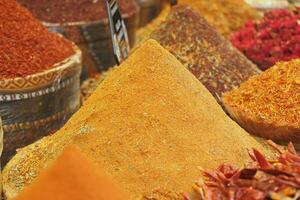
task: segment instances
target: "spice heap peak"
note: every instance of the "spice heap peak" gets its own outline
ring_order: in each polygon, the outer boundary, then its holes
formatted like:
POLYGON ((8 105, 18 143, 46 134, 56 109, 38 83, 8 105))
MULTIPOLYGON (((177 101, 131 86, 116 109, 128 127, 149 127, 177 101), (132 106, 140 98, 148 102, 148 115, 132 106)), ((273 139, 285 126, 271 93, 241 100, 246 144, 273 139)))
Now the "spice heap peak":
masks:
POLYGON ((72 43, 57 35, 48 31, 40 22, 31 15, 29 11, 22 7, 14 0, 1 0, 0 3, 0 79, 7 79, 11 78, 22 77, 44 71, 50 68, 55 64, 62 61, 75 53, 72 43))

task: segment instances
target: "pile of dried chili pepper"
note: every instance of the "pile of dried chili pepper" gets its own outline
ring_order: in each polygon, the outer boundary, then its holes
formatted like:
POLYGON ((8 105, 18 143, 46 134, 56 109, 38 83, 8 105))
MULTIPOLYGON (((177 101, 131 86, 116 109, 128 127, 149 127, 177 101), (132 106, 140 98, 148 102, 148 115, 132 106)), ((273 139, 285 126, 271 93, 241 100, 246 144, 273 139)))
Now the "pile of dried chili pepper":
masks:
MULTIPOLYGON (((71 22, 86 21, 96 21, 101 19, 106 18, 106 8, 103 0, 18 0, 19 3, 29 9, 38 19, 46 22, 57 23, 71 22)), ((136 5, 134 0, 118 0, 118 5, 119 3, 121 13, 124 15, 130 15, 136 11, 136 5)))
MULTIPOLYGON (((215 171, 208 171, 204 172, 205 181, 203 185, 199 185, 195 186, 195 190, 199 196, 195 199, 224 200, 292 200, 300 200, 300 156, 296 151, 293 144, 289 144, 287 149, 285 150, 270 141, 269 144, 273 146, 281 155, 274 161, 269 161, 258 151, 254 149, 249 154, 253 162, 243 169, 236 168, 231 165, 222 165, 215 171)), ((186 199, 194 199, 187 196, 186 199)))
POLYGON ((22 7, 14 0, 1 0, 0 3, 0 79, 5 79, 9 78, 22 77, 44 71, 53 67, 53 65, 64 60, 75 53, 73 48, 72 43, 57 35, 49 32, 38 20, 33 17, 29 11, 22 7))
POLYGON ((296 8, 296 9, 292 11, 283 9, 270 11, 265 14, 263 19, 257 23, 250 21, 242 28, 238 31, 232 35, 231 40, 235 47, 242 51, 247 57, 258 65, 264 70, 275 64, 276 62, 281 61, 288 61, 300 57, 300 26, 299 22, 300 18, 300 8, 296 8))

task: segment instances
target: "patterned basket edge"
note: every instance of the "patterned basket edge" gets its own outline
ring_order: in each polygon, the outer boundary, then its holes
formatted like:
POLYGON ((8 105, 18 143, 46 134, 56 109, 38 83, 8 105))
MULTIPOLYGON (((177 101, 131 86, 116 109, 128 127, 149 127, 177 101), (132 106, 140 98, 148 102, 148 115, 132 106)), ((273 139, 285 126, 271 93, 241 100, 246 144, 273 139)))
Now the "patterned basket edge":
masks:
POLYGON ((72 75, 73 74, 81 70, 82 57, 81 52, 78 47, 74 44, 75 54, 56 64, 50 69, 46 71, 31 75, 24 77, 19 77, 11 79, 0 79, 0 93, 9 92, 14 92, 19 91, 30 90, 39 88, 47 86, 52 84, 56 81, 72 75))

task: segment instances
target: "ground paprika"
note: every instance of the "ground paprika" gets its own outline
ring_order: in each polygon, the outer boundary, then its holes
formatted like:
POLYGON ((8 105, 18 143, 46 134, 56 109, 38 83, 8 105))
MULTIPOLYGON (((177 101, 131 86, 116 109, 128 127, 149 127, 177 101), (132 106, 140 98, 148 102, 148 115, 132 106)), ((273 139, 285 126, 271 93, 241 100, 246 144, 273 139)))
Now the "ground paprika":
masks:
POLYGON ((6 79, 18 77, 22 77, 44 71, 50 68, 55 64, 65 59, 75 53, 73 48, 72 43, 53 33, 51 33, 36 19, 32 15, 29 11, 22 7, 14 0, 1 0, 0 3, 0 79, 6 79))

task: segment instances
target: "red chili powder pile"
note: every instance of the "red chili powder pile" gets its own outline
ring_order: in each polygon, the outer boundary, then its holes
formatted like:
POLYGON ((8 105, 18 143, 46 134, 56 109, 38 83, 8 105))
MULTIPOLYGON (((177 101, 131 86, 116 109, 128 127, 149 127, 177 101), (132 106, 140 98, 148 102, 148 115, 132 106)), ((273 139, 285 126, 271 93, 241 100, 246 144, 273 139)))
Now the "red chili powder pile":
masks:
MULTIPOLYGON (((100 0, 18 0, 19 3, 27 8, 39 19, 46 22, 59 23, 67 22, 88 21, 96 21, 100 19, 106 18, 106 11, 104 3, 106 1, 100 0)), ((136 12, 137 7, 134 0, 117 0, 120 10, 123 15, 130 15, 134 12, 136 12)))
POLYGON ((55 64, 67 58, 75 53, 71 43, 59 36, 49 32, 38 20, 33 17, 29 11, 22 7, 14 0, 1 0, 0 3, 0 79, 5 79, 18 77, 22 77, 44 71, 51 68, 55 64))
POLYGON ((265 14, 263 19, 257 23, 252 21, 250 21, 242 28, 237 32, 233 34, 231 40, 235 47, 242 51, 248 58, 254 62, 263 70, 265 70, 280 61, 289 61, 293 59, 300 58, 300 8, 298 8, 293 11, 287 10, 273 10, 266 13, 265 14))

